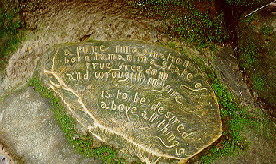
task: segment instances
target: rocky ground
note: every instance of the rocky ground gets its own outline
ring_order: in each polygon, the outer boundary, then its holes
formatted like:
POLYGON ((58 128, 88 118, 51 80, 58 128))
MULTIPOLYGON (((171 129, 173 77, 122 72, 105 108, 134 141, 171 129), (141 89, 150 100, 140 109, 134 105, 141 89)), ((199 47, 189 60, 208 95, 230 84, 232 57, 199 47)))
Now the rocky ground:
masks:
MULTIPOLYGON (((136 9, 123 5, 121 1, 97 0, 92 1, 88 0, 84 1, 76 0, 54 0, 40 1, 32 0, 27 2, 22 1, 21 5, 22 11, 22 17, 25 23, 26 30, 24 31, 25 37, 20 45, 10 58, 4 74, 0 75, 0 143, 5 146, 5 151, 0 152, 0 161, 3 155, 20 163, 102 163, 98 160, 85 158, 77 155, 66 141, 62 133, 53 118, 48 100, 41 97, 31 88, 26 86, 26 82, 30 79, 41 56, 46 53, 47 49, 55 44, 70 42, 75 42, 93 40, 141 40, 150 43, 157 43, 164 44, 179 39, 170 37, 166 31, 171 27, 167 26, 168 22, 154 19, 131 13, 137 13, 136 9), (5 153, 9 151, 10 157, 5 153)), ((235 155, 223 157, 214 161, 214 163, 246 163, 271 164, 276 163, 275 152, 276 148, 275 141, 275 120, 263 113, 266 113, 257 102, 257 98, 250 88, 234 57, 223 55, 233 53, 233 50, 229 47, 220 48, 221 51, 215 56, 209 54, 216 54, 207 49, 202 53, 194 47, 182 42, 180 45, 190 53, 189 56, 203 58, 207 65, 212 64, 220 78, 238 98, 241 106, 246 107, 258 120, 269 120, 267 124, 261 124, 257 130, 256 127, 248 126, 242 130, 242 134, 250 145, 246 150, 240 151, 235 155)), ((271 24, 276 32, 275 20, 262 18, 263 23, 271 24)), ((191 163, 200 163, 199 158, 195 158, 191 163)))
POLYGON ((49 103, 31 88, 24 88, 24 89, 6 97, 4 101, 1 102, 0 116, 0 137, 4 144, 4 145, 8 145, 8 150, 16 155, 14 160, 20 163, 69 163, 73 164, 76 163, 100 163, 99 161, 92 159, 86 159, 74 152, 73 148, 68 145, 62 132, 59 128, 54 120, 53 115, 49 109, 49 103))

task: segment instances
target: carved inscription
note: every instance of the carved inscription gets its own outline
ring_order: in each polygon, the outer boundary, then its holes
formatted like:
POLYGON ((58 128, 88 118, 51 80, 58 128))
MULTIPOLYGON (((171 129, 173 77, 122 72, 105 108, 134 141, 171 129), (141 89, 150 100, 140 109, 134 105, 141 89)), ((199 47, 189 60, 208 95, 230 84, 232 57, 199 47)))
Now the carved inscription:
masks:
MULTIPOLYGON (((195 65, 183 55, 172 50, 156 46, 147 45, 133 42, 97 42, 95 43, 84 43, 58 47, 49 53, 44 70, 48 77, 54 76, 55 80, 48 78, 52 88, 61 95, 71 92, 78 97, 78 102, 89 114, 94 123, 90 126, 98 127, 115 134, 124 139, 137 146, 144 151, 161 158, 167 158, 184 159, 192 156, 210 144, 220 136, 221 132, 221 122, 216 101, 203 73, 199 71, 195 65), (56 91, 62 88, 62 91, 56 91)), ((104 136, 105 132, 96 135, 104 136)))

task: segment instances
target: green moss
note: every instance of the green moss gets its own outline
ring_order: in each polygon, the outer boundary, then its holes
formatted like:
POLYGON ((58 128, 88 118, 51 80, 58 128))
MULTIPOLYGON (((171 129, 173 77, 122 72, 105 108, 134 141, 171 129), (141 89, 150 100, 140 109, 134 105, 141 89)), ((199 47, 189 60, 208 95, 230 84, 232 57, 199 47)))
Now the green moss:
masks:
MULTIPOLYGON (((237 155, 249 146, 250 143, 246 141, 246 138, 242 134, 247 131, 249 127, 257 132, 261 129, 263 130, 265 126, 269 125, 267 120, 261 120, 258 118, 263 118, 256 114, 248 111, 245 107, 241 107, 238 103, 233 94, 229 91, 228 91, 227 87, 222 84, 213 72, 211 68, 207 68, 203 68, 206 70, 210 79, 211 85, 218 99, 221 109, 221 116, 224 121, 224 130, 222 138, 223 138, 223 141, 217 145, 212 146, 209 151, 209 153, 201 157, 201 163, 210 163, 215 160, 222 157, 226 156, 237 155)), ((263 82, 258 78, 258 87, 261 88, 263 87, 263 82)), ((267 134, 271 134, 268 131, 267 134)))
MULTIPOLYGON (((212 80, 212 87, 216 94, 218 98, 219 103, 221 107, 221 116, 225 123, 224 124, 225 129, 222 136, 223 140, 220 144, 211 147, 208 154, 201 156, 201 163, 210 163, 215 160, 222 157, 236 155, 240 153, 249 146, 250 143, 247 142, 245 137, 241 134, 249 127, 252 127, 252 129, 260 129, 264 124, 263 120, 259 120, 251 113, 247 111, 244 107, 240 107, 236 101, 232 93, 230 93, 226 87, 216 78, 212 80)), ((212 75, 208 77, 216 77, 212 75)))
MULTIPOLYGON (((202 71, 207 73, 208 78, 212 88, 214 91, 218 100, 220 107, 220 111, 223 122, 223 133, 220 142, 213 145, 208 148, 204 153, 199 156, 201 163, 208 164, 220 158, 227 156, 231 156, 238 155, 248 148, 250 144, 244 136, 244 132, 253 129, 254 131, 253 133, 265 134, 267 138, 271 136, 270 128, 268 128, 269 124, 269 119, 263 119, 268 117, 263 116, 264 113, 260 110, 254 110, 259 112, 258 114, 248 110, 251 108, 247 108, 240 105, 238 101, 235 97, 228 89, 218 78, 215 73, 215 70, 210 66, 206 66, 202 58, 192 56, 192 60, 197 64, 202 71)), ((170 42, 167 46, 168 46, 179 51, 183 54, 185 54, 185 50, 174 42, 170 42)), ((258 81, 258 85, 263 86, 262 82, 258 81)))
POLYGON ((243 19, 239 20, 243 23, 246 23, 248 25, 254 21, 258 19, 258 15, 257 15, 253 13, 253 14, 248 16, 243 19))
POLYGON ((262 79, 262 76, 255 74, 254 73, 253 80, 253 88, 256 90, 263 91, 265 88, 265 81, 263 77, 262 79))
POLYGON ((7 62, 10 54, 16 50, 22 38, 22 34, 17 30, 20 28, 22 28, 22 25, 20 20, 19 19, 18 11, 17 9, 11 10, 5 10, 1 8, 0 9, 0 70, 2 70, 4 69, 7 62))
POLYGON ((221 157, 225 156, 234 155, 247 145, 244 138, 241 134, 241 132, 244 128, 246 123, 248 123, 247 117, 244 114, 242 110, 237 104, 234 99, 234 97, 220 81, 216 79, 213 79, 212 85, 211 85, 216 94, 218 98, 218 101, 221 107, 221 115, 223 120, 225 120, 225 125, 227 128, 223 133, 224 138, 227 138, 221 143, 221 147, 219 147, 213 146, 210 150, 210 154, 201 157, 202 164, 203 163, 209 163, 214 160, 221 157))
POLYGON ((195 9, 193 9, 190 14, 180 17, 174 19, 176 26, 175 31, 179 33, 179 34, 183 39, 196 44, 201 47, 205 47, 209 45, 207 44, 214 43, 221 43, 226 40, 228 36, 227 35, 226 31, 223 26, 223 15, 221 14, 216 16, 212 18, 209 14, 205 13, 203 13, 195 9))
POLYGON ((258 49, 257 44, 256 46, 254 42, 250 42, 250 41, 245 43, 244 42, 243 47, 240 48, 240 52, 241 54, 239 59, 240 61, 240 66, 245 69, 251 69, 253 68, 256 61, 256 57, 258 56, 258 49))
POLYGON ((50 90, 44 86, 43 86, 41 81, 37 78, 32 78, 29 82, 29 86, 31 86, 43 97, 49 99, 50 103, 51 103, 52 107, 51 109, 54 114, 54 116, 59 126, 64 133, 67 140, 75 149, 77 152, 85 157, 95 157, 102 160, 105 163, 124 163, 125 159, 119 158, 116 150, 108 146, 103 146, 95 148, 93 148, 93 138, 89 135, 79 134, 76 128, 76 122, 74 118, 67 114, 67 113, 61 102, 60 98, 56 97, 54 93, 50 90))
POLYGON ((240 55, 238 59, 240 67, 244 70, 244 72, 247 76, 248 81, 252 90, 257 93, 259 98, 262 102, 267 104, 272 112, 273 114, 273 108, 275 108, 276 104, 275 90, 276 86, 274 75, 275 65, 274 51, 275 33, 270 31, 272 30, 270 26, 268 26, 271 22, 271 18, 266 19, 262 18, 262 14, 255 14, 256 20, 259 23, 252 23, 248 24, 243 22, 240 23, 239 32, 239 42, 238 46, 240 47, 238 52, 240 55))
POLYGON ((263 25, 260 30, 262 34, 267 35, 271 35, 273 32, 273 27, 271 27, 273 26, 263 25))
POLYGON ((170 20, 172 23, 171 29, 167 32, 174 36, 178 37, 182 40, 193 44, 199 47, 209 47, 214 44, 225 42, 228 38, 228 34, 224 26, 223 14, 219 14, 216 10, 214 0, 190 0, 186 1, 180 0, 143 0, 139 1, 135 0, 132 0, 132 4, 142 11, 144 15, 145 15, 151 18, 158 18, 170 20))

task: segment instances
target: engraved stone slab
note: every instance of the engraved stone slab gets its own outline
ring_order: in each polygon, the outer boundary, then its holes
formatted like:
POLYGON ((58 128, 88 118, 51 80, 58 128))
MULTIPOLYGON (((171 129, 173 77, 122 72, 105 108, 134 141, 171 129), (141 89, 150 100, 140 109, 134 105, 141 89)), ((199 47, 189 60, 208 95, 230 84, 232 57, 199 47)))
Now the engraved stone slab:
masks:
POLYGON ((222 132, 222 125, 218 106, 213 92, 207 82, 206 75, 199 70, 185 55, 164 47, 137 42, 127 41, 111 41, 107 42, 92 42, 58 45, 50 50, 41 61, 40 76, 44 83, 52 89, 61 97, 69 112, 98 139, 120 149, 124 152, 139 157, 143 162, 152 163, 159 161, 170 161, 187 159, 196 154, 219 138, 222 132))

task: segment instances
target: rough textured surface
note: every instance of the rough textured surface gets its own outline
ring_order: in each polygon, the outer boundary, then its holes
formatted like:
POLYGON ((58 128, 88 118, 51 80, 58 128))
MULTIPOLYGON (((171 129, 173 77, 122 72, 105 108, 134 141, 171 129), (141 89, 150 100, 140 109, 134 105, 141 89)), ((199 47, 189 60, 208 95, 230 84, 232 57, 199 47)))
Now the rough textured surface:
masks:
POLYGON ((249 131, 246 135, 247 139, 248 142, 253 143, 247 150, 243 152, 239 152, 237 156, 232 156, 224 157, 220 159, 215 161, 214 164, 242 164, 240 163, 247 164, 253 164, 251 163, 258 164, 272 164, 276 163, 275 152, 276 148, 275 143, 275 138, 271 138, 269 139, 259 135, 252 129, 246 129, 249 131))
POLYGON ((129 153, 139 157, 143 161, 148 163, 160 160, 171 159, 175 159, 180 160, 189 158, 196 154, 219 138, 222 132, 222 125, 218 105, 213 92, 207 82, 207 77, 201 72, 197 68, 184 54, 180 54, 170 49, 158 46, 136 42, 124 41, 112 41, 110 42, 98 42, 60 45, 50 50, 41 62, 41 67, 38 71, 45 85, 47 85, 57 93, 62 99, 71 113, 85 126, 89 129, 94 136, 108 144, 124 149, 125 153, 129 153), (85 114, 90 118, 86 122, 84 116, 85 114))
POLYGON ((7 150, 5 150, 4 146, 0 144, 0 164, 14 164, 14 161, 11 156, 7 150))
POLYGON ((117 2, 111 2, 107 0, 95 1, 81 1, 75 0, 71 1, 59 0, 48 0, 46 1, 28 1, 25 5, 25 7, 23 2, 23 16, 26 22, 27 29, 32 29, 32 32, 27 32, 25 39, 10 60, 6 71, 7 76, 0 87, 6 90, 25 83, 26 81, 32 74, 39 57, 45 53, 48 48, 55 44, 61 43, 82 41, 86 39, 103 40, 123 40, 127 39, 136 40, 141 40, 153 42, 168 40, 161 32, 164 27, 160 22, 153 20, 145 19, 141 19, 137 17, 132 18, 127 7, 124 6, 117 2))
MULTIPOLYGON (((27 34, 25 41, 23 41, 19 48, 13 55, 10 61, 7 71, 7 76, 0 75, 0 96, 5 90, 25 83, 27 79, 31 76, 37 62, 47 49, 53 45, 58 43, 82 41, 92 39, 107 40, 122 39, 141 40, 153 42, 165 41, 169 39, 162 34, 162 29, 167 27, 161 25, 162 22, 155 21, 141 17, 133 16, 129 11, 127 7, 119 4, 120 0, 31 0, 20 0, 23 11, 23 17, 26 22, 27 34)), ((247 140, 250 144, 249 148, 241 152, 234 156, 229 156, 219 159, 214 163, 251 163, 276 163, 275 158, 275 133, 272 134, 274 138, 267 138, 260 136, 258 129, 248 128, 243 129, 247 140)), ((215 65, 225 83, 242 99, 247 103, 253 101, 241 79, 240 72, 236 71, 236 65, 228 58, 218 58, 215 65), (231 66, 228 66, 230 62, 231 66)), ((4 133, 8 142, 7 146, 13 148, 10 152, 22 152, 23 148, 12 141, 16 132, 9 129, 9 133, 4 133), (13 136, 10 139, 9 135, 13 136)), ((0 103, 0 110, 7 109, 8 105, 20 111, 22 107, 30 109, 24 105, 28 106, 29 102, 21 99, 21 102, 26 101, 16 108, 15 105, 16 101, 10 101, 6 98, 5 105, 0 103)), ((8 3, 8 8, 18 3, 18 0, 2 0, 8 3), (11 6, 9 2, 14 2, 11 6)), ((35 132, 32 126, 28 126, 26 129, 34 134, 42 130, 37 127, 35 132)), ((9 117, 14 123, 21 122, 22 117, 13 118, 9 117)), ((275 19, 270 22, 274 29, 276 32, 276 24, 275 19)), ((202 54, 201 58, 212 60, 209 56, 202 54)), ((10 111, 10 116, 17 116, 17 114, 10 111)), ((42 99, 37 99, 41 104, 46 102, 42 99)), ((15 95, 8 98, 20 99, 15 95)), ((53 133, 49 133, 48 138, 51 138, 51 134, 57 136, 53 133)), ((0 138, 4 135, 0 129, 0 138)), ((17 127, 22 124, 12 125, 12 127, 17 127)), ((32 142, 27 143, 32 145, 26 148, 34 146, 32 142)), ((263 24, 258 21, 254 21, 254 23, 263 24)), ((249 32, 246 38, 253 34, 249 32)), ((258 109, 253 108, 249 111, 254 111, 258 109)), ((263 129, 267 129, 267 126, 262 126, 263 129)), ((269 119, 266 117, 261 117, 261 119, 269 119)), ((227 55, 227 51, 221 55, 227 55)), ((194 53, 188 53, 194 57, 194 53)), ((189 49, 193 51, 198 51, 195 49, 189 49)), ((5 123, 6 129, 9 125, 5 123)), ((260 40, 258 35, 256 40, 260 40)), ((276 44, 271 44, 274 48, 276 44)), ((2 121, 0 125, 2 129, 2 121)), ((63 137, 61 133, 59 137, 63 137)), ((264 18, 267 16, 260 16, 264 18)))
POLYGON ((233 53, 235 53, 228 47, 223 48, 218 54, 216 58, 213 62, 213 66, 215 69, 218 76, 220 76, 219 78, 223 80, 223 81, 231 90, 242 102, 244 104, 254 104, 254 99, 251 94, 246 84, 246 82, 240 70, 239 71, 238 61, 233 57, 233 53), (224 55, 227 54, 229 55, 224 55))
POLYGON ((57 163, 61 164, 92 163, 99 163, 99 161, 88 159, 84 159, 73 151, 73 148, 68 145, 63 134, 53 119, 52 113, 50 112, 48 103, 41 98, 38 94, 34 92, 32 88, 28 88, 22 92, 7 97, 4 101, 0 103, 0 137, 6 145, 8 145, 10 150, 24 162, 31 164, 42 164, 57 163))

